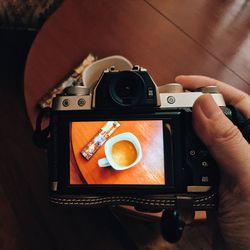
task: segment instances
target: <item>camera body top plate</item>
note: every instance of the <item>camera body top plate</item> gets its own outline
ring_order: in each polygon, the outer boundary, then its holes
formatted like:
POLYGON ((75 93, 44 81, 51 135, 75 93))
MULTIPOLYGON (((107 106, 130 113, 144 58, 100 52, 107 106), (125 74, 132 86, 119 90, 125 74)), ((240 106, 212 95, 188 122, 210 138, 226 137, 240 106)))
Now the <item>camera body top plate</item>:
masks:
POLYGON ((215 86, 207 86, 199 89, 193 92, 183 90, 182 85, 175 83, 171 83, 163 85, 158 88, 153 80, 148 73, 147 70, 138 66, 134 66, 131 71, 119 71, 112 67, 104 71, 95 86, 90 88, 87 88, 83 86, 72 86, 69 94, 67 88, 62 95, 58 95, 53 101, 53 110, 79 110, 102 109, 106 110, 140 107, 146 107, 175 108, 191 108, 198 97, 209 92, 218 106, 226 106, 225 102, 217 87, 215 86), (75 88, 75 95, 71 94, 73 88, 75 88), (90 89, 94 89, 91 94, 90 89))

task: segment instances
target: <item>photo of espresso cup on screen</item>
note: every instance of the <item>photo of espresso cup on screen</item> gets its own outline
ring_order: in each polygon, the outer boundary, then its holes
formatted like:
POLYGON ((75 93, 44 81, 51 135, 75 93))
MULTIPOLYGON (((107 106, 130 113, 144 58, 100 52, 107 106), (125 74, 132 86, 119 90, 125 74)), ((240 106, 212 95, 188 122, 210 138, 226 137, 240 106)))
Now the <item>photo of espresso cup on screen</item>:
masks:
POLYGON ((111 166, 113 169, 118 170, 125 170, 132 167, 138 163, 139 163, 142 157, 142 151, 140 143, 136 136, 135 136, 131 133, 127 132, 115 136, 106 142, 104 148, 105 156, 107 157, 99 159, 98 162, 99 167, 106 167, 111 166))

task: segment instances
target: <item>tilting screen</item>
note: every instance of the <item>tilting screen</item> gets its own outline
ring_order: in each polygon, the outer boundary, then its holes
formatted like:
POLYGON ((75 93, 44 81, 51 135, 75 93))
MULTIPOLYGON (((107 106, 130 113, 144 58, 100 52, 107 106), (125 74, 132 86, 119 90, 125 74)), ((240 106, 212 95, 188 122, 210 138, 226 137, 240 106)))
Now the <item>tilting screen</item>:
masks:
POLYGON ((101 185, 105 184, 110 185, 165 185, 164 151, 163 128, 163 121, 159 120, 136 120, 132 121, 105 121, 71 122, 70 129, 70 184, 97 185, 101 185))

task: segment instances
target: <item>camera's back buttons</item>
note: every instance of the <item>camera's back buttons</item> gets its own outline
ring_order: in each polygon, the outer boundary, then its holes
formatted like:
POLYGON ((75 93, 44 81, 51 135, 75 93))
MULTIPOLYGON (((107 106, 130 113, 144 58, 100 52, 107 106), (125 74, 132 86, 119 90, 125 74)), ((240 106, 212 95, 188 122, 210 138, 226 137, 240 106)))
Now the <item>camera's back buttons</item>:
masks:
POLYGON ((152 87, 148 87, 147 90, 147 95, 149 98, 154 97, 154 91, 152 87))
POLYGON ((78 105, 80 106, 84 106, 86 103, 85 99, 81 98, 78 100, 78 105))
POLYGON ((196 155, 196 151, 194 150, 190 150, 189 153, 190 156, 195 156, 196 155))
POLYGON ((204 167, 208 167, 209 165, 207 161, 202 161, 201 165, 204 167))
POLYGON ((167 98, 167 102, 170 104, 174 104, 176 100, 174 96, 168 96, 167 98))
POLYGON ((64 107, 68 107, 70 104, 69 100, 68 99, 64 99, 62 102, 62 104, 64 107))
POLYGON ((209 177, 207 176, 201 176, 201 183, 208 183, 209 181, 209 177))

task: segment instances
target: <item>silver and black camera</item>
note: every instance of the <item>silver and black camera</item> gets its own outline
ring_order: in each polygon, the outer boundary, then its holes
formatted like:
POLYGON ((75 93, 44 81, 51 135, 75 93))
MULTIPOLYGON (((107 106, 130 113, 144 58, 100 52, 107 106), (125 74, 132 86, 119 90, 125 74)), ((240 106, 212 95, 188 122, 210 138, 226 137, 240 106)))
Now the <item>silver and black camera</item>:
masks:
POLYGON ((192 127, 192 106, 196 99, 204 93, 210 93, 226 115, 231 119, 232 112, 225 104, 223 97, 215 86, 205 87, 194 92, 185 92, 180 84, 172 83, 157 87, 147 70, 136 65, 129 71, 119 71, 112 67, 104 71, 96 84, 90 88, 82 86, 73 86, 66 88, 63 93, 54 99, 50 118, 49 159, 51 202, 77 205, 77 198, 81 205, 92 204, 140 204, 147 205, 150 196, 152 206, 157 204, 161 207, 173 205, 178 193, 183 197, 198 197, 207 195, 212 199, 204 199, 203 203, 193 200, 194 207, 210 208, 215 207, 213 190, 215 190, 219 182, 219 173, 215 162, 204 145, 196 136, 192 127), (92 203, 85 197, 96 197, 92 203), (65 197, 70 197, 68 201, 65 197))
POLYGON ((145 68, 135 66, 130 70, 120 71, 112 67, 104 71, 95 85, 91 86, 71 86, 65 89, 63 93, 54 97, 52 109, 47 108, 41 111, 38 117, 34 140, 36 144, 42 147, 46 146, 48 152, 49 174, 49 191, 51 203, 64 206, 97 207, 123 205, 133 206, 140 211, 164 211, 162 217, 162 232, 172 232, 165 237, 173 242, 180 238, 182 230, 180 225, 184 225, 176 211, 194 216, 194 210, 207 210, 217 208, 217 189, 220 179, 217 165, 205 146, 194 133, 192 125, 192 107, 196 99, 205 93, 210 93, 225 115, 235 123, 249 140, 249 124, 244 122, 233 108, 226 106, 223 97, 219 92, 216 86, 207 86, 192 92, 184 90, 180 84, 172 83, 157 87, 145 68), (50 125, 42 130, 41 125, 44 114, 49 114, 50 125), (239 124, 248 125, 244 127, 239 124))

